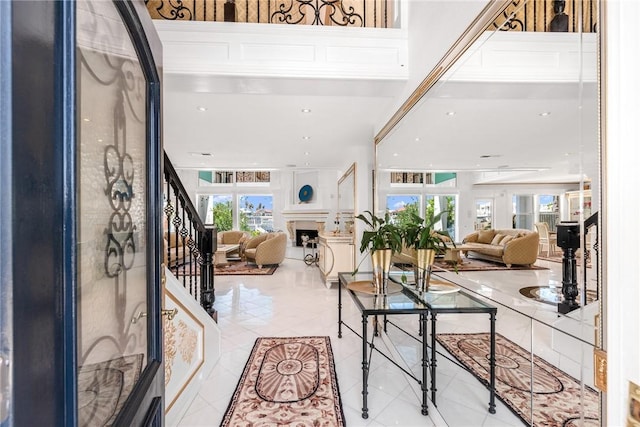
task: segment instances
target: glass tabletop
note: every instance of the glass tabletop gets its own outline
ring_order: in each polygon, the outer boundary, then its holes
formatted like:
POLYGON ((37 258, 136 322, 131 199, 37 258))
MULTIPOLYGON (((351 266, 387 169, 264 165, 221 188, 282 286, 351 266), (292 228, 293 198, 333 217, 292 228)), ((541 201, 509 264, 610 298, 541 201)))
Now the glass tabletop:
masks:
MULTIPOLYGON (((375 295, 353 291, 351 293, 360 310, 369 314, 414 313, 425 309, 435 312, 478 313, 488 313, 497 311, 496 307, 486 303, 475 297, 466 293, 458 288, 454 291, 448 291, 444 292, 437 290, 426 292, 418 292, 413 283, 413 272, 402 272, 406 280, 402 280, 396 275, 390 275, 391 280, 402 285, 402 291, 385 295, 375 295)), ((364 272, 353 275, 349 273, 339 273, 340 285, 348 288, 350 283, 372 280, 372 272, 364 272)), ((447 283, 448 287, 454 285, 447 283)))

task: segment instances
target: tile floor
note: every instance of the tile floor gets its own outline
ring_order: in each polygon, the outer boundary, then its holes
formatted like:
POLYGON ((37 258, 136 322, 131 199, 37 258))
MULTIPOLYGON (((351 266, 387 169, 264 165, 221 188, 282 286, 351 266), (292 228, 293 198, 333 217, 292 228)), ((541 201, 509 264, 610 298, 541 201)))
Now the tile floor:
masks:
MULTIPOLYGON (((429 416, 420 415, 420 398, 416 393, 417 384, 408 381, 403 373, 384 359, 374 355, 369 380, 369 419, 361 419, 361 340, 347 330, 340 340, 337 336, 337 284, 328 290, 322 281, 317 267, 304 265, 301 249, 289 247, 287 258, 273 276, 216 276, 216 307, 222 335, 222 356, 179 424, 183 427, 219 425, 256 338, 262 336, 284 336, 329 335, 331 340, 345 417, 348 426, 523 426, 522 422, 497 399, 497 413, 493 415, 487 412, 488 392, 473 376, 442 357, 438 358, 438 408, 431 406, 429 416)), ((498 305, 497 331, 528 349, 535 345, 535 351, 577 377, 592 378, 579 361, 582 355, 566 357, 555 351, 553 343, 561 333, 551 327, 558 318, 554 306, 530 301, 519 295, 518 288, 540 284, 561 284, 561 264, 539 261, 550 270, 447 273, 441 274, 478 295, 489 297, 498 305)), ((487 319, 464 314, 440 318, 438 332, 487 332, 489 323, 487 319)), ((395 348, 412 370, 418 371, 420 359, 420 351, 411 339, 390 333, 395 348)), ((352 325, 360 325, 360 315, 348 296, 343 293, 343 318, 352 325)), ((584 326, 584 319, 577 319, 578 328, 584 326)), ((401 319, 407 326, 409 319, 401 319)))

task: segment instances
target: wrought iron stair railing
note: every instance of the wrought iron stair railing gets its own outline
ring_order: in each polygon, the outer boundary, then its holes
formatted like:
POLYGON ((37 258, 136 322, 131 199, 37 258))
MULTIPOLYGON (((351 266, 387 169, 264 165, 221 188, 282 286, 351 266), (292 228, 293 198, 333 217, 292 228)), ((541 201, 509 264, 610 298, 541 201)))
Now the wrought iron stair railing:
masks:
POLYGON ((182 283, 189 292, 215 320, 216 314, 213 305, 215 300, 214 289, 214 274, 213 257, 217 244, 217 233, 214 225, 205 225, 199 216, 166 153, 164 153, 164 263, 182 283))

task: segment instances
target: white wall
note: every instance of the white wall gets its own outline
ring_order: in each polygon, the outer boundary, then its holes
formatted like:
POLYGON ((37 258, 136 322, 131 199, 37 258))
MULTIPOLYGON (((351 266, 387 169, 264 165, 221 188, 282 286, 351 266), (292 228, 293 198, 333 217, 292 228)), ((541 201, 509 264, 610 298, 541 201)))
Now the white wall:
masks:
POLYGON ((409 78, 404 89, 395 100, 385 120, 377 125, 376 133, 385 125, 387 120, 391 117, 431 71, 457 39, 461 33, 467 29, 471 23, 489 2, 488 0, 404 0, 403 5, 403 15, 408 23, 408 54, 409 78), (455 3, 456 7, 451 7, 451 3, 455 3))
POLYGON ((604 158, 605 176, 604 231, 604 271, 606 312, 606 346, 608 357, 607 426, 625 426, 628 403, 628 380, 640 385, 640 258, 640 250, 634 238, 640 234, 640 198, 637 193, 640 176, 638 142, 640 138, 640 106, 638 95, 640 91, 640 64, 638 60, 640 53, 640 3, 635 0, 612 0, 605 2, 606 12, 602 27, 607 35, 603 51, 606 73, 601 87, 606 88, 604 102, 606 116, 604 158))

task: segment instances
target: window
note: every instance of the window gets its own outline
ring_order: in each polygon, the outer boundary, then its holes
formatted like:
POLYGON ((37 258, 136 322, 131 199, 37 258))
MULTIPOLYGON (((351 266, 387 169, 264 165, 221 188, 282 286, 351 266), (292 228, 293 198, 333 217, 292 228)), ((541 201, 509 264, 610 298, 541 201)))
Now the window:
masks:
POLYGON ((537 206, 538 218, 538 222, 543 222, 547 223, 550 231, 556 231, 556 225, 559 220, 559 196, 555 195, 538 195, 537 199, 538 201, 537 206))
POLYGON ((448 211, 448 213, 442 215, 439 223, 435 225, 434 230, 446 231, 453 240, 456 240, 455 220, 456 216, 456 195, 425 195, 425 215, 428 216, 431 214, 436 215, 444 211, 448 211))
POLYGON ((515 194, 512 198, 512 225, 514 229, 526 229, 531 230, 534 228, 533 196, 531 195, 515 194))
POLYGON ((211 195, 202 197, 206 199, 206 207, 207 205, 205 223, 208 224, 215 223, 219 232, 233 229, 233 220, 232 195, 211 195))
POLYGON ((270 183, 270 172, 266 171, 237 171, 236 174, 236 183, 270 183))
POLYGON ((422 184, 424 180, 424 174, 420 172, 391 172, 390 176, 391 180, 391 183, 414 184, 422 184))
POLYGON ((260 233, 273 231, 273 195, 238 195, 239 227, 241 231, 260 232, 260 233))
POLYGON ((456 187, 457 183, 457 174, 454 172, 428 172, 426 174, 425 185, 429 186, 446 187, 456 187))
POLYGON ((387 197, 386 212, 390 214, 392 221, 396 224, 401 225, 407 222, 410 217, 410 212, 419 215, 420 201, 420 196, 416 195, 388 195, 387 197))
POLYGON ((476 218, 474 224, 474 230, 480 230, 491 229, 493 220, 493 199, 476 199, 475 203, 476 207, 476 218))

